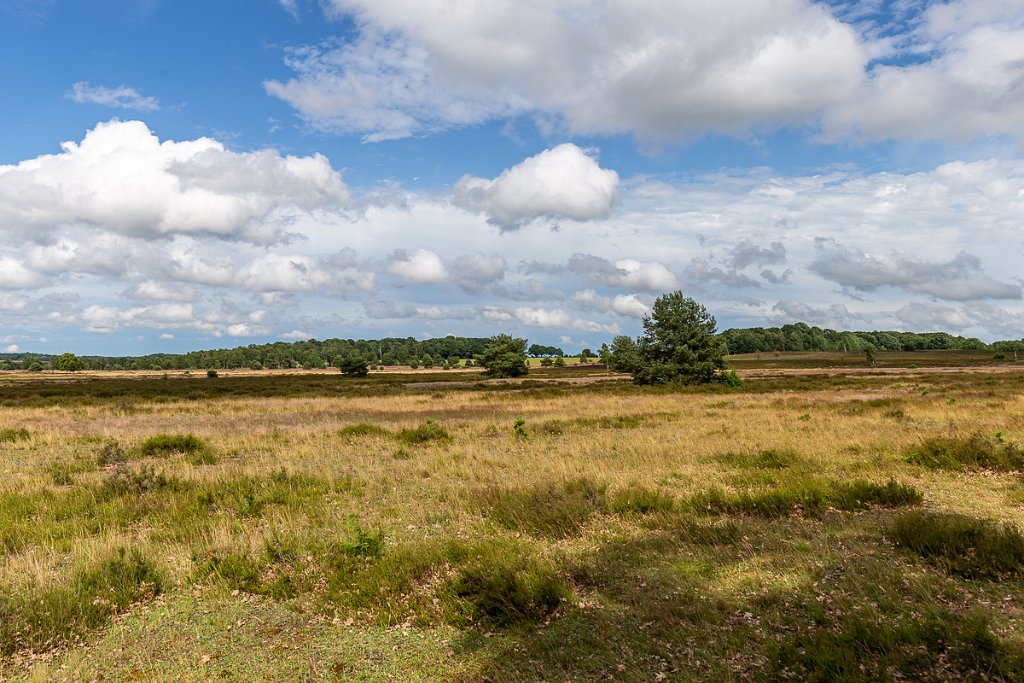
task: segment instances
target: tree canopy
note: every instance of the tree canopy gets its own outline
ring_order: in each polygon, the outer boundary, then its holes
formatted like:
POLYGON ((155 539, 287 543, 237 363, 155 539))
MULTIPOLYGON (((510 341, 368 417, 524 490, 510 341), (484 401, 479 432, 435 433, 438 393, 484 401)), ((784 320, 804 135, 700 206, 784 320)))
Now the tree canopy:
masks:
POLYGON ((479 365, 485 368, 485 374, 494 377, 513 377, 525 375, 528 371, 526 360, 526 348, 527 340, 514 338, 506 334, 499 334, 491 338, 483 352, 477 358, 479 365))
POLYGON ((606 355, 606 361, 610 369, 631 373, 636 384, 700 384, 714 381, 720 377, 725 368, 724 359, 725 347, 716 335, 716 320, 703 306, 691 298, 684 297, 680 290, 660 296, 654 303, 651 314, 643 319, 644 334, 635 341, 626 336, 616 337, 606 355))

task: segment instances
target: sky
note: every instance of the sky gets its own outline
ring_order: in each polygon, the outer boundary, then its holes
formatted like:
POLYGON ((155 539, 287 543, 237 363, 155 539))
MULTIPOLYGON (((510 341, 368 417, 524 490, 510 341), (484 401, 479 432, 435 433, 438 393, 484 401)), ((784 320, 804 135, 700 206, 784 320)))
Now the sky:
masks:
POLYGON ((655 298, 677 288, 707 306, 721 329, 802 322, 835 329, 942 331, 990 340, 1024 338, 1024 4, 1017 0, 715 0, 89 0, 0 0, 0 351, 132 355, 318 338, 481 336, 508 333, 575 352, 623 334, 637 336, 655 298))

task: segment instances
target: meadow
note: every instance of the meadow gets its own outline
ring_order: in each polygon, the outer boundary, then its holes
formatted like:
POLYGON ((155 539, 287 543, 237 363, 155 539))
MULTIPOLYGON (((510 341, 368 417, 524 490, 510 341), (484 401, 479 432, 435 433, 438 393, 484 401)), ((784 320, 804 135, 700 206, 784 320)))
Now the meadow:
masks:
POLYGON ((874 369, 858 354, 758 354, 730 358, 746 387, 641 388, 596 366, 533 369, 523 381, 485 380, 472 370, 375 373, 348 379, 335 372, 109 373, 0 373, 0 680, 525 681, 1023 680, 1024 661, 1024 362, 976 352, 879 353, 874 369))

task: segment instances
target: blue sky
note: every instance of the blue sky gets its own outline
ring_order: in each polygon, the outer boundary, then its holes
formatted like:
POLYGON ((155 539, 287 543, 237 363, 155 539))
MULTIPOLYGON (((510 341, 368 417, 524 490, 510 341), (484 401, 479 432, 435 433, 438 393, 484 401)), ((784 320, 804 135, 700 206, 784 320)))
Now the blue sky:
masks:
POLYGON ((658 0, 594 2, 402 0, 0 0, 0 232, 0 350, 132 354, 309 338, 513 334, 574 350, 639 330, 642 317, 658 294, 678 288, 706 304, 724 327, 804 322, 846 329, 940 330, 992 339, 1023 337, 1024 186, 1024 5, 1009 0, 721 1, 658 0))

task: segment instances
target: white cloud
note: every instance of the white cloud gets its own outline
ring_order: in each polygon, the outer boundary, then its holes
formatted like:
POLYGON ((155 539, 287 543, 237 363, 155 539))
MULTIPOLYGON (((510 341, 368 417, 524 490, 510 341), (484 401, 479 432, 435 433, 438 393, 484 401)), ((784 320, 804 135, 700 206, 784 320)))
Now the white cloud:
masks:
POLYGON ((312 335, 300 330, 295 329, 289 332, 283 333, 278 336, 281 338, 291 340, 300 340, 304 341, 313 338, 312 335))
POLYGON ((832 138, 855 134, 871 138, 949 137, 960 140, 989 135, 1009 135, 1024 143, 1024 83, 1020 75, 1020 66, 1024 58, 1024 6, 1014 0, 956 0, 929 4, 910 34, 882 39, 882 44, 890 44, 888 58, 871 69, 870 76, 845 103, 829 111, 826 117, 827 131, 832 138))
POLYGON ((601 257, 576 253, 569 258, 568 269, 591 282, 608 286, 624 287, 637 290, 657 292, 671 291, 678 288, 678 280, 664 264, 656 261, 643 262, 636 259, 621 259, 613 263, 601 257))
POLYGON ((621 294, 611 297, 605 297, 598 294, 592 289, 586 289, 574 293, 571 298, 572 302, 584 308, 601 312, 612 312, 622 316, 641 319, 650 313, 652 301, 644 300, 634 294, 625 295, 621 294))
POLYGON ((11 344, 4 347, 4 352, 9 353, 17 353, 21 350, 17 344, 11 344))
POLYGON ((472 293, 480 292, 487 286, 504 278, 506 263, 505 259, 496 255, 487 256, 481 253, 459 256, 453 261, 451 271, 454 278, 465 291, 472 293))
POLYGON ((157 111, 160 107, 158 100, 154 97, 142 95, 133 88, 123 85, 113 88, 101 86, 93 86, 86 82, 76 82, 66 94, 67 98, 77 103, 89 103, 124 109, 130 109, 145 112, 157 111))
POLYGON ((614 0, 602 3, 551 3, 540 0, 498 0, 453 4, 444 0, 425 0, 412 4, 400 0, 333 0, 328 4, 336 13, 354 16, 361 33, 353 40, 291 51, 287 62, 297 75, 287 82, 267 81, 267 92, 290 102, 315 126, 346 132, 364 132, 369 139, 387 139, 483 122, 492 118, 532 112, 555 117, 576 134, 636 132, 642 137, 656 139, 685 137, 713 130, 735 133, 754 127, 805 121, 848 95, 862 78, 867 56, 853 29, 837 21, 824 7, 802 0, 779 0, 769 3, 729 0, 713 3, 614 0))
POLYGON ((19 260, 11 256, 0 256, 0 289, 24 289, 39 286, 45 280, 39 274, 26 268, 19 260))
POLYGON ((294 19, 298 20, 299 14, 297 0, 278 0, 281 7, 291 15, 294 19))
POLYGON ((195 287, 180 287, 150 280, 146 280, 137 284, 124 292, 124 296, 132 299, 147 300, 188 302, 194 301, 197 297, 197 293, 195 287))
POLYGON ((167 333, 162 333, 159 338, 162 340, 172 340, 175 338, 173 334, 167 333))
POLYGON ((424 249, 418 249, 410 255, 403 250, 395 251, 386 267, 386 272, 409 282, 421 284, 431 284, 445 282, 451 278, 442 260, 435 252, 424 249))
POLYGON ((0 229, 8 239, 37 238, 59 228, 81 224, 95 226, 117 234, 147 238, 176 234, 206 235, 264 243, 273 241, 295 214, 344 205, 351 198, 347 188, 324 156, 283 157, 271 149, 241 154, 226 150, 222 144, 208 137, 184 142, 160 141, 143 122, 111 120, 89 131, 81 143, 65 142, 59 154, 41 156, 12 166, 0 166, 0 229))
POLYGON ((864 291, 871 291, 884 286, 901 287, 911 291, 949 300, 1008 299, 1020 299, 1023 295, 1021 286, 998 281, 981 273, 981 260, 963 251, 946 262, 927 262, 903 256, 864 253, 858 250, 848 249, 836 243, 825 243, 821 248, 818 258, 810 264, 810 269, 825 278, 843 285, 864 291))
POLYGON ((594 332, 603 332, 609 334, 617 334, 619 330, 618 325, 608 325, 576 317, 561 309, 550 309, 527 307, 518 307, 513 312, 514 316, 520 323, 528 326, 562 330, 573 329, 594 332))
POLYGON ((505 171, 494 180, 470 176, 463 177, 455 187, 456 202, 465 208, 488 215, 488 221, 504 230, 514 230, 530 220, 542 218, 584 221, 607 217, 618 199, 619 176, 615 171, 602 169, 594 158, 574 144, 563 144, 538 154, 505 171))

